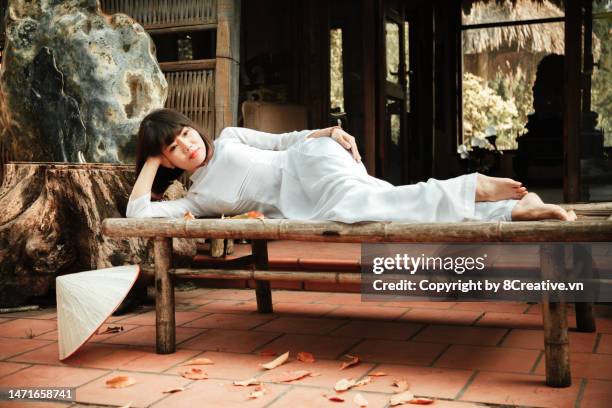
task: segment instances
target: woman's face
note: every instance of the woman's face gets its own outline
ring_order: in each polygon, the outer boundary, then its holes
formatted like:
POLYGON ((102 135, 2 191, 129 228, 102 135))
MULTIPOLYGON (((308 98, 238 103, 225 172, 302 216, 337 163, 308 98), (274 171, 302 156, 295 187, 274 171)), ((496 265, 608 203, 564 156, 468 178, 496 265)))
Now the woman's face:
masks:
POLYGON ((173 142, 162 149, 162 154, 172 166, 177 167, 189 172, 195 171, 199 167, 200 167, 206 158, 207 149, 204 141, 197 131, 190 127, 183 127, 173 142))

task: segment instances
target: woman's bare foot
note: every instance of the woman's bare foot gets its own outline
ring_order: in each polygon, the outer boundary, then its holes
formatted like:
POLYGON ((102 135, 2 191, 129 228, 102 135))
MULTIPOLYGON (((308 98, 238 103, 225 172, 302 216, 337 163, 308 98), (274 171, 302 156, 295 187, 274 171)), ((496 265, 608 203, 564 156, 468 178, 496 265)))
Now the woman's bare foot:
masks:
POLYGON ((528 193, 516 204, 512 211, 512 221, 533 221, 551 219, 557 219, 565 221, 575 221, 577 217, 574 211, 568 211, 557 205, 544 203, 536 193, 528 193))
POLYGON ((526 188, 522 186, 522 183, 509 178, 500 178, 485 176, 487 175, 477 174, 476 195, 475 202, 490 201, 496 201, 510 199, 522 199, 527 193, 526 188))

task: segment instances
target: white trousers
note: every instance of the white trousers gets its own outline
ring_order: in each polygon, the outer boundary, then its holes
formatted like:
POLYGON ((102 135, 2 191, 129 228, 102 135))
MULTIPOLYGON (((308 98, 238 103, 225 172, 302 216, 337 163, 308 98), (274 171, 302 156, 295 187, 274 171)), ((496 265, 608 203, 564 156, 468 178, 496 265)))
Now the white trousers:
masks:
POLYGON ((505 200, 493 202, 475 202, 477 172, 446 180, 429 179, 428 181, 410 185, 394 186, 387 182, 368 175, 363 163, 356 163, 348 153, 334 141, 328 138, 322 138, 305 144, 298 150, 301 157, 294 161, 302 167, 296 170, 304 192, 314 206, 315 211, 310 218, 340 221, 350 223, 362 221, 444 222, 475 221, 511 221, 511 213, 518 200, 505 200))

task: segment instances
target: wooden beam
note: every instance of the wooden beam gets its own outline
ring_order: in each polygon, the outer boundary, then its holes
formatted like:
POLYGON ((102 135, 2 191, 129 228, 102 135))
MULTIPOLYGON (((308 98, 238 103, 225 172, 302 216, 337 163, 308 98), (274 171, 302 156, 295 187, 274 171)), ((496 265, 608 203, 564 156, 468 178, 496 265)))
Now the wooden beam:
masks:
POLYGON ((450 223, 366 222, 351 224, 321 221, 301 221, 277 219, 255 220, 240 220, 198 219, 194 220, 174 219, 139 219, 111 218, 103 221, 102 230, 105 235, 120 237, 182 237, 186 238, 203 237, 217 238, 280 239, 320 242, 512 242, 579 242, 612 241, 612 222, 607 220, 590 220, 571 222, 547 221, 519 222, 470 222, 450 223))
POLYGON ((217 7, 217 39, 215 85, 215 135, 219 134, 223 128, 237 124, 239 71, 240 57, 240 20, 241 0, 218 0, 217 7))
POLYGON ((170 269, 170 274, 178 276, 186 276, 210 279, 220 279, 233 280, 250 279, 258 281, 301 281, 327 283, 361 283, 361 273, 357 272, 327 271, 301 271, 279 270, 264 271, 248 269, 235 269, 229 270, 206 268, 199 269, 185 268, 170 269))
POLYGON ((376 23, 373 17, 377 12, 375 2, 369 1, 362 1, 361 3, 363 8, 362 14, 363 50, 363 104, 364 119, 363 130, 365 151, 364 158, 364 164, 367 169, 369 174, 375 174, 376 168, 376 105, 376 65, 376 23))
POLYGON ((191 60, 181 61, 163 62, 159 63, 161 70, 164 72, 187 71, 192 70, 200 70, 215 69, 216 63, 216 59, 208 59, 206 60, 191 60))
POLYGON ((564 198, 565 202, 575 202, 580 200, 580 190, 581 186, 580 173, 580 163, 581 117, 582 113, 581 102, 581 96, 582 32, 581 18, 582 0, 566 0, 565 43, 565 103, 563 140, 564 146, 564 158, 563 162, 564 172, 563 182, 564 198))
POLYGON ((205 24, 200 24, 178 25, 180 26, 165 24, 156 24, 144 25, 145 30, 150 34, 154 35, 157 34, 166 34, 186 32, 194 32, 201 31, 214 30, 218 27, 216 23, 209 23, 205 24))

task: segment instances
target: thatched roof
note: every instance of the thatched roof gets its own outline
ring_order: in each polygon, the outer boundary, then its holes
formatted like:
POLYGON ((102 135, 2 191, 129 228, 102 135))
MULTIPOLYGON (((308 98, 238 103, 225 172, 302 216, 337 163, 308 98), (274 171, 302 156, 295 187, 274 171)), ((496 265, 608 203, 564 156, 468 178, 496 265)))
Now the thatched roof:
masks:
MULTIPOLYGON (((515 48, 526 51, 564 54, 564 30, 562 22, 541 25, 537 24, 508 26, 466 31, 464 38, 464 52, 470 54, 478 53, 506 48, 515 48)), ((485 22, 514 21, 556 17, 564 16, 564 10, 550 0, 484 0, 472 4, 469 14, 463 13, 462 18, 464 25, 477 24, 485 22)))
MULTIPOLYGON (((510 3, 515 4, 522 0, 462 0, 462 7, 464 13, 469 14, 473 5, 486 4, 501 4, 505 3, 509 1, 510 3)), ((532 0, 531 3, 537 3, 541 4, 546 2, 551 3, 562 9, 564 8, 565 0, 532 0)))

